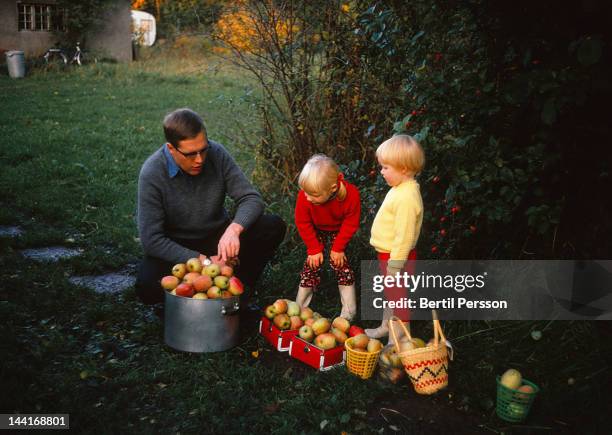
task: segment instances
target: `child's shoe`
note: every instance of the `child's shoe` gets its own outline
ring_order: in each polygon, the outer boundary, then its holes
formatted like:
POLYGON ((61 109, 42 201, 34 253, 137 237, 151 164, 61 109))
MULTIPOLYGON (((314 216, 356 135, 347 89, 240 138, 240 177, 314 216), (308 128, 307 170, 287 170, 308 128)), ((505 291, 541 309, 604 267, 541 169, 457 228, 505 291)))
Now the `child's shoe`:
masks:
POLYGON ((368 329, 364 330, 366 335, 371 338, 378 338, 376 339, 382 338, 388 336, 389 332, 389 320, 393 314, 393 308, 385 308, 383 312, 383 318, 381 323, 378 328, 368 329))

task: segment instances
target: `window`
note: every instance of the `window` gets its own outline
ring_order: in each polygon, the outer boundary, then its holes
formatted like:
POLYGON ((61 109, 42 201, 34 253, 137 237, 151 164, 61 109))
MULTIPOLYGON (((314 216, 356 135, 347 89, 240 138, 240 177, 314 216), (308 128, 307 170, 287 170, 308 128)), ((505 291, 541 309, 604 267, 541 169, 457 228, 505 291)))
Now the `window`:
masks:
POLYGON ((53 4, 31 3, 18 3, 18 30, 41 31, 66 30, 65 25, 66 17, 65 10, 53 4))

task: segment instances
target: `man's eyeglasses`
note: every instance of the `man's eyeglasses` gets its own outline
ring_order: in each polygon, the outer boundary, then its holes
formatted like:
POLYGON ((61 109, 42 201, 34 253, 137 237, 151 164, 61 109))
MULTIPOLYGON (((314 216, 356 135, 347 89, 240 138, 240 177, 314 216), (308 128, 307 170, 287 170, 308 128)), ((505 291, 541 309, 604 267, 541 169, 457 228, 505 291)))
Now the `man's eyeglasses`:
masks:
POLYGON ((184 156, 186 158, 191 159, 195 159, 199 154, 202 158, 203 157, 205 156, 209 148, 209 147, 208 143, 205 147, 200 150, 192 152, 187 153, 183 152, 175 146, 174 149, 184 156))

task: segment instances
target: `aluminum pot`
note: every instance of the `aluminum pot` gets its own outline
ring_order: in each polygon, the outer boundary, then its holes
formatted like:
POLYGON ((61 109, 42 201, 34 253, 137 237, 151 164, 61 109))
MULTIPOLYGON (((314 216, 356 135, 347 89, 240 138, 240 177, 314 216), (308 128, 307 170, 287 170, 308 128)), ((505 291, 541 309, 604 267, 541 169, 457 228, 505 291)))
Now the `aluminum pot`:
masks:
POLYGON ((233 347, 238 344, 240 303, 239 296, 225 299, 195 299, 173 295, 165 291, 165 343, 176 350, 197 353, 224 351, 233 347))

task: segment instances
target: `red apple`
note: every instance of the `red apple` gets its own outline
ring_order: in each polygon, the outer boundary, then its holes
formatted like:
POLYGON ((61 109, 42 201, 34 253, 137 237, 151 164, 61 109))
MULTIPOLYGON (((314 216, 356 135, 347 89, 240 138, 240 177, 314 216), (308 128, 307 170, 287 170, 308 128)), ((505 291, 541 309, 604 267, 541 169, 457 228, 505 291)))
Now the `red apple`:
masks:
POLYGON ((172 290, 176 288, 179 284, 180 283, 179 278, 173 275, 169 275, 171 276, 166 276, 162 278, 161 282, 161 286, 166 290, 172 290))
POLYGON ((188 272, 183 278, 183 282, 186 283, 193 285, 197 279, 198 278, 201 276, 199 273, 195 272, 188 272))
POLYGON ((212 285, 212 279, 207 275, 200 275, 193 283, 193 284, 195 291, 200 292, 204 292, 208 290, 212 285))
POLYGON ((309 318, 304 321, 305 326, 306 325, 312 327, 313 323, 314 325, 315 319, 311 318, 309 318))
POLYGON ((353 338, 351 342, 353 348, 364 351, 366 350, 369 340, 368 336, 364 334, 359 334, 354 337, 353 338))
POLYGON ((194 294, 194 290, 192 285, 187 283, 180 283, 176 288, 176 295, 179 296, 188 297, 192 297, 194 294))
POLYGON ((233 276, 229 279, 229 285, 228 290, 234 295, 241 295, 244 291, 244 287, 241 281, 237 277, 233 276))
POLYGON ((312 309, 308 307, 305 307, 301 309, 300 316, 303 321, 305 321, 308 319, 312 318, 313 314, 313 310, 312 309))
POLYGON ((287 302, 283 299, 279 299, 275 301, 273 305, 275 310, 277 314, 282 314, 287 312, 288 306, 287 302))
POLYGON ((291 330, 298 329, 302 326, 303 326, 303 321, 301 320, 299 316, 290 316, 290 328, 291 330))
POLYGON ((221 289, 215 286, 213 286, 209 288, 206 293, 207 293, 208 298, 212 299, 216 299, 221 297, 221 289))
POLYGON ((348 333, 349 337, 353 337, 360 334, 365 334, 365 332, 362 328, 357 326, 358 325, 353 325, 349 328, 348 333))
POLYGON ((284 330, 289 329, 289 328, 291 324, 289 316, 285 314, 279 314, 274 317, 273 321, 274 323, 279 329, 284 330))
POLYGON ((233 296, 229 291, 225 290, 221 290, 221 298, 224 299, 228 299, 233 297, 233 296))
POLYGON ((224 265, 220 267, 220 274, 229 278, 233 276, 233 269, 232 267, 227 265, 224 265))
POLYGON ((325 350, 334 348, 337 345, 335 336, 330 333, 322 333, 324 334, 317 335, 314 340, 314 344, 321 349, 325 350))

